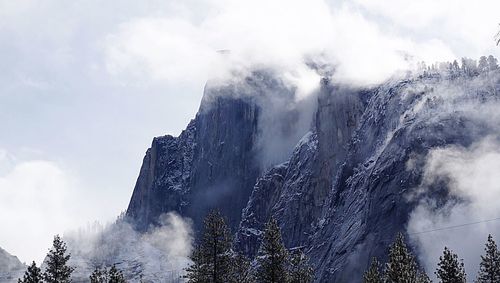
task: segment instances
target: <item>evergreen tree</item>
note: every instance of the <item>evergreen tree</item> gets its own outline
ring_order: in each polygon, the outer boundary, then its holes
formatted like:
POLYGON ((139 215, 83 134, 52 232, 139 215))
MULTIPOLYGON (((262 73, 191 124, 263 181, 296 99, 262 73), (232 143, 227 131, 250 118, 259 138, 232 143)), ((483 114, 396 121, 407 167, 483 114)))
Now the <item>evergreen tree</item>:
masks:
POLYGON ((102 269, 96 267, 93 272, 90 276, 90 282, 93 283, 107 283, 108 281, 107 272, 106 268, 102 269))
POLYGON ((428 276, 425 272, 426 271, 420 271, 418 275, 417 282, 420 283, 432 283, 432 282, 428 276))
POLYGON ((188 283, 197 283, 208 282, 208 270, 206 260, 202 255, 201 246, 197 244, 190 255, 190 259, 193 263, 186 268, 186 274, 182 277, 186 279, 188 283))
POLYGON ((487 58, 486 56, 481 56, 479 60, 478 69, 481 72, 487 72, 489 69, 487 58))
POLYGON ((18 283, 42 283, 43 281, 43 276, 40 268, 37 267, 35 262, 34 260, 30 266, 29 265, 22 279, 18 279, 18 283))
POLYGON ((487 59, 489 68, 489 70, 497 70, 499 68, 498 65, 498 61, 494 56, 490 55, 489 55, 487 59))
POLYGON ((287 269, 288 265, 288 253, 283 243, 279 226, 274 218, 271 218, 267 224, 264 232, 262 242, 259 250, 257 259, 258 265, 257 278, 259 282, 268 283, 284 283, 289 281, 287 269))
POLYGON ((230 231, 226 224, 224 219, 218 211, 211 211, 204 220, 204 233, 200 245, 197 246, 190 257, 193 264, 186 269, 187 273, 184 277, 190 282, 209 282, 213 283, 226 282, 231 274, 232 265, 231 260, 231 246, 232 240, 230 231))
POLYGON ((314 273, 313 269, 309 263, 309 260, 305 254, 299 249, 293 251, 290 257, 290 267, 289 274, 291 283, 308 283, 313 281, 314 273))
POLYGON ((68 266, 67 263, 70 258, 70 255, 65 253, 67 249, 65 243, 61 239, 59 235, 55 235, 53 242, 53 247, 49 251, 47 258, 47 267, 44 273, 44 280, 48 283, 64 283, 71 282, 71 275, 74 270, 74 267, 68 266))
POLYGON ((113 264, 108 273, 108 283, 125 283, 126 281, 122 272, 123 271, 121 271, 117 269, 115 264, 113 264))
POLYGON ((477 280, 478 283, 487 283, 500 282, 500 254, 496 244, 491 235, 489 235, 487 241, 485 250, 486 254, 481 256, 480 268, 477 280))
POLYGON ((445 247, 442 255, 439 259, 438 267, 435 273, 440 282, 445 283, 466 283, 466 275, 463 262, 459 262, 458 256, 451 251, 446 247, 445 247))
POLYGON ((227 282, 236 283, 251 283, 255 282, 255 278, 251 272, 250 266, 250 262, 244 255, 237 253, 233 256, 232 263, 232 269, 229 277, 227 282))
POLYGON ((387 283, 411 283, 418 282, 419 276, 417 270, 417 266, 414 258, 406 246, 403 235, 399 232, 395 241, 391 246, 389 252, 389 257, 388 261, 386 265, 385 274, 385 278, 387 283))
POLYGON ((380 264, 377 259, 377 258, 373 257, 369 269, 364 273, 363 280, 364 283, 381 283, 383 282, 381 273, 380 272, 380 264))

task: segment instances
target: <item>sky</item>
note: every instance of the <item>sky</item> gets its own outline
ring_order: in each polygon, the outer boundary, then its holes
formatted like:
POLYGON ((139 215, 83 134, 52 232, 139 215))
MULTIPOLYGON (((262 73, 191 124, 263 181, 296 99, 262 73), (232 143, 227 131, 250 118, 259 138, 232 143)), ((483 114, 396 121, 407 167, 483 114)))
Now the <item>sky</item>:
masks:
POLYGON ((336 79, 353 84, 371 84, 379 82, 422 59, 428 62, 451 60, 465 56, 476 58, 485 54, 500 55, 494 40, 500 21, 500 3, 496 0, 409 0, 289 1, 267 0, 240 1, 232 0, 166 1, 28 0, 20 1, 0 0, 0 226, 0 246, 24 261, 41 261, 50 245, 53 235, 81 227, 94 221, 109 222, 126 209, 145 152, 154 136, 169 134, 177 135, 196 114, 206 80, 226 78, 232 69, 243 70, 257 66, 280 68, 305 96, 320 79, 304 66, 304 57, 319 55, 337 65, 336 79), (225 55, 218 50, 230 50, 229 55, 225 55))

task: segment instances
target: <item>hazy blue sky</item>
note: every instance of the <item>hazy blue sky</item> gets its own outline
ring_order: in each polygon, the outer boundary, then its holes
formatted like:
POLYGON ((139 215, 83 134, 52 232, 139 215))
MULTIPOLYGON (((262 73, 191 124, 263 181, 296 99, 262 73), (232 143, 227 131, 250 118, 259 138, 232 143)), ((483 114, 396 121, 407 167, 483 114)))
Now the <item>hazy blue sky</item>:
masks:
POLYGON ((53 234, 80 227, 94 220, 109 221, 126 208, 146 149, 154 136, 179 133, 196 113, 205 81, 213 76, 224 77, 228 68, 247 68, 256 65, 271 65, 279 69, 306 94, 319 78, 303 67, 303 56, 320 53, 339 65, 339 79, 358 84, 379 82, 397 70, 409 67, 401 54, 410 54, 417 60, 449 60, 463 56, 477 57, 482 54, 500 54, 493 41, 500 19, 500 2, 496 0, 420 0, 285 1, 269 0, 239 1, 228 0, 170 1, 27 0, 23 1, 0 0, 0 226, 0 246, 26 261, 41 260, 49 245, 53 234), (216 51, 222 49, 232 50, 229 58, 222 58, 216 51))

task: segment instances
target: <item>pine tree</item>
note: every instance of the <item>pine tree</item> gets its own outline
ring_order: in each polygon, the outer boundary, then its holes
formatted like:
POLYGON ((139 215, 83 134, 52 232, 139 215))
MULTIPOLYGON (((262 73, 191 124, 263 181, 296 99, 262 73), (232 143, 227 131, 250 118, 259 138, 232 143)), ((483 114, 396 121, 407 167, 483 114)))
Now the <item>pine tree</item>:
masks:
POLYGON ((126 281, 122 272, 123 271, 121 271, 117 269, 115 264, 113 264, 108 273, 108 283, 125 283, 126 281))
POLYGON ((466 283, 466 275, 463 262, 459 262, 458 256, 451 251, 446 247, 445 247, 442 255, 439 259, 438 267, 435 273, 440 282, 447 283, 466 283))
POLYGON ((290 260, 290 271, 289 269, 290 281, 292 283, 308 283, 313 281, 314 273, 313 269, 309 263, 309 260, 305 254, 299 249, 298 249, 291 253, 290 260))
POLYGON ((187 273, 184 277, 190 282, 211 282, 213 283, 226 282, 231 273, 232 266, 231 265, 231 245, 232 241, 231 234, 221 214, 217 211, 211 211, 204 220, 204 233, 201 243, 193 252, 191 259, 194 263, 186 269, 187 273))
POLYGON ((255 282, 255 278, 251 272, 250 265, 250 261, 243 255, 239 253, 235 253, 232 258, 232 269, 229 277, 227 282, 236 283, 251 283, 255 282))
POLYGON ((481 56, 479 60, 478 68, 480 72, 487 72, 489 69, 487 58, 486 56, 481 56))
POLYGON ((425 272, 426 271, 420 271, 418 274, 417 283, 432 283, 432 282, 428 276, 425 272))
POLYGON ((489 55, 487 59, 488 63, 489 70, 494 71, 492 70, 496 70, 500 67, 498 65, 498 61, 494 56, 490 55, 489 55))
POLYGON ((288 253, 283 243, 279 226, 274 218, 272 218, 267 224, 263 236, 262 242, 257 256, 258 267, 257 278, 259 282, 272 283, 283 283, 289 281, 287 269, 288 263, 288 253))
POLYGON ((408 249, 405 244, 403 235, 399 232, 395 241, 391 246, 389 252, 389 259, 386 265, 385 274, 385 278, 387 283, 411 283, 418 282, 418 277, 417 267, 413 256, 408 249))
POLYGON ((209 276, 208 267, 206 263, 206 258, 202 254, 202 250, 201 245, 197 245, 193 250, 190 256, 190 259, 193 263, 187 267, 185 271, 186 271, 186 275, 182 277, 186 279, 188 283, 196 283, 209 282, 209 276))
POLYGON ((55 235, 53 242, 53 247, 49 251, 47 258, 47 267, 44 273, 44 280, 48 283, 64 283, 71 282, 71 275, 74 270, 74 267, 68 266, 67 263, 70 258, 70 255, 65 253, 67 249, 65 243, 61 239, 59 235, 55 235))
POLYGON ((487 241, 485 250, 486 254, 481 256, 480 268, 477 280, 478 283, 485 283, 500 282, 500 253, 498 249, 496 244, 491 235, 489 235, 487 241))
POLYGON ((29 265, 22 279, 18 279, 18 283, 42 283, 43 281, 43 276, 40 268, 37 267, 35 262, 34 260, 30 266, 29 265))
POLYGON ((89 278, 91 283, 107 283, 108 281, 107 272, 106 268, 102 269, 96 267, 93 272, 90 276, 89 278))
POLYGON ((381 283, 383 282, 381 273, 380 272, 380 264, 377 259, 377 258, 373 257, 369 269, 364 273, 363 280, 364 283, 381 283))

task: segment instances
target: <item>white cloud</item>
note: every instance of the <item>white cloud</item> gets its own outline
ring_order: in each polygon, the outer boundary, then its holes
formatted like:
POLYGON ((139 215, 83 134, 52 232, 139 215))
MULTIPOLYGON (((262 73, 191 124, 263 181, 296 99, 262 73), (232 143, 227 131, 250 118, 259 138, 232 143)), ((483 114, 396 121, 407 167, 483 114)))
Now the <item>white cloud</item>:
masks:
MULTIPOLYGON (((43 260, 55 234, 63 234, 70 229, 75 229, 103 216, 98 213, 103 211, 105 200, 95 199, 95 193, 87 192, 80 185, 76 176, 63 169, 61 165, 51 161, 43 160, 28 160, 26 161, 15 161, 5 173, 0 175, 0 222, 2 229, 0 236, 0 246, 18 257, 23 261, 28 262, 35 260, 39 263, 43 260), (92 206, 103 206, 98 208, 92 206)), ((7 151, 6 155, 10 155, 7 151)))
POLYGON ((427 40, 433 38, 441 41, 454 50, 456 56, 467 56, 476 58, 482 55, 492 52, 498 53, 494 45, 493 37, 497 31, 499 21, 498 12, 500 8, 500 2, 493 0, 480 0, 472 2, 467 0, 458 0, 454 1, 446 0, 425 0, 421 1, 401 0, 378 1, 374 0, 353 0, 356 4, 369 14, 382 18, 387 21, 386 25, 396 27, 400 32, 412 35, 416 39, 427 40))
POLYGON ((77 282, 87 279, 90 273, 97 267, 108 266, 116 264, 118 269, 122 270, 133 281, 139 279, 139 271, 143 276, 143 280, 150 282, 159 282, 166 279, 177 278, 184 273, 184 269, 190 261, 189 257, 192 248, 193 234, 190 220, 171 212, 160 216, 160 225, 151 229, 145 233, 136 232, 129 223, 121 220, 103 227, 97 224, 68 233, 64 238, 68 245, 68 250, 72 255, 69 264, 76 267, 73 277, 77 282))
POLYGON ((123 25, 117 33, 109 35, 106 41, 106 60, 108 68, 114 74, 123 72, 144 75, 144 70, 152 79, 172 81, 196 80, 202 82, 215 76, 222 76, 230 69, 243 69, 261 66, 275 67, 288 73, 303 67, 305 56, 318 55, 326 56, 330 62, 339 63, 338 74, 339 79, 357 83, 374 83, 385 79, 396 71, 408 68, 407 53, 420 60, 443 60, 453 58, 453 51, 437 38, 419 42, 381 29, 377 23, 368 19, 358 10, 349 5, 329 6, 324 0, 302 1, 227 1, 205 1, 211 8, 204 17, 195 21, 191 18, 149 17, 134 19, 123 25), (223 56, 217 54, 217 50, 230 50, 230 55, 223 56))
MULTIPOLYGON (((500 178, 498 174, 500 170, 500 152, 498 142, 489 137, 467 148, 452 146, 431 151, 428 157, 423 182, 423 188, 440 179, 447 178, 451 197, 445 207, 438 207, 434 201, 427 199, 420 204, 411 215, 408 233, 426 231, 485 220, 494 219, 500 217, 500 208, 497 201, 500 197, 500 178), (456 203, 453 198, 464 200, 456 203)), ((492 234, 498 242, 500 238, 500 221, 490 221, 469 226, 448 230, 412 235, 412 239, 416 242, 419 249, 421 258, 426 265, 427 272, 431 274, 436 268, 439 257, 445 245, 455 251, 465 262, 466 270, 470 280, 474 279, 478 271, 480 259, 488 234, 492 234)))
MULTIPOLYGON (((20 201, 20 205, 6 204, 0 210, 11 209, 20 213, 12 216, 33 215, 48 227, 43 234, 47 239, 54 233, 62 233, 60 227, 84 222, 80 218, 105 220, 126 207, 143 155, 153 136, 179 133, 193 116, 199 103, 205 81, 212 76, 223 76, 229 67, 274 66, 281 69, 285 80, 299 87, 301 99, 314 89, 319 78, 303 66, 303 56, 321 52, 328 60, 338 63, 338 79, 360 83, 375 82, 408 65, 401 56, 405 52, 428 61, 448 59, 458 55, 476 57, 483 52, 499 53, 492 46, 497 27, 499 4, 493 0, 467 1, 463 0, 429 1, 299 1, 257 0, 253 1, 217 0, 165 1, 161 0, 85 1, 30 0, 20 1, 0 0, 0 57, 3 67, 0 71, 0 145, 17 153, 22 147, 38 149, 45 154, 35 162, 32 156, 18 160, 9 155, 0 164, 3 195, 8 185, 10 197, 20 201), (61 206, 52 199, 39 197, 38 201, 23 200, 25 193, 13 189, 24 183, 25 192, 37 190, 37 184, 44 184, 49 194, 64 193, 78 205, 61 206), (53 217, 55 225, 42 221, 42 216, 53 217), (217 54, 220 49, 232 50, 229 55, 217 54), (35 204, 48 210, 34 211, 35 204), (19 169, 34 175, 19 174, 19 169), (60 215, 51 207, 61 208, 60 215), (64 165, 47 160, 64 161, 64 165)), ((9 232, 7 248, 24 249, 20 254, 22 259, 40 258, 48 243, 33 244, 32 255, 24 246, 38 241, 38 234, 21 232, 17 238, 9 232)), ((18 223, 0 216, 1 223, 12 226, 18 223)))
POLYGON ((2 226, 2 232, 0 236, 0 244, 8 251, 18 256, 23 260, 29 262, 36 253, 35 260, 40 261, 54 234, 63 231, 71 223, 63 208, 68 193, 66 189, 71 182, 62 170, 52 163, 45 161, 29 161, 17 165, 8 173, 0 177, 0 222, 2 226))

